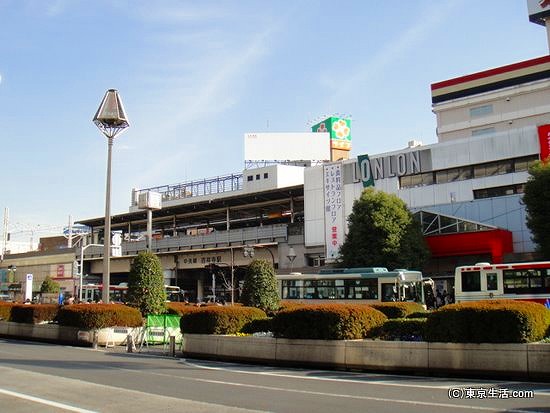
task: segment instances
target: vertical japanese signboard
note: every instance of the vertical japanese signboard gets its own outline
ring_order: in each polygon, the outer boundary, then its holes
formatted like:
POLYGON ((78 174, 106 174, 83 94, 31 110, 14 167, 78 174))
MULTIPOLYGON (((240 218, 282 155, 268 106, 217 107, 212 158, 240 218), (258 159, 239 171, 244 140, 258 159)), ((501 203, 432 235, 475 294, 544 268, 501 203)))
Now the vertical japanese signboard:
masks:
POLYGON ((538 127, 538 131, 540 148, 540 159, 545 162, 550 156, 550 124, 545 124, 547 125, 542 125, 538 127))
POLYGON ((27 300, 32 301, 33 283, 33 274, 26 274, 25 294, 25 301, 27 300))
POLYGON ((339 253, 339 249, 343 242, 344 232, 343 184, 342 164, 338 163, 336 164, 328 164, 323 167, 324 177, 324 196, 325 218, 325 234, 326 256, 326 262, 334 262, 338 257, 339 253))

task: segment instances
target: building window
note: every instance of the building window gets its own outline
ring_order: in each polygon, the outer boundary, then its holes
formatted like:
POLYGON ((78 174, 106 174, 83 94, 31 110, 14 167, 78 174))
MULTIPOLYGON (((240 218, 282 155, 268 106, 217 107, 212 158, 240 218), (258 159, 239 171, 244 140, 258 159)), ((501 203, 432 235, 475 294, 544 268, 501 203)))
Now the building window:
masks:
MULTIPOLYGON (((485 163, 441 170, 411 175, 407 175, 399 177, 400 189, 429 185, 446 183, 486 177, 525 171, 539 159, 539 155, 532 155, 530 156, 485 163)), ((522 185, 516 187, 516 193, 522 193, 522 185)))
POLYGON ((477 165, 474 168, 474 174, 475 178, 479 178, 483 177, 494 176, 503 174, 512 173, 514 169, 512 160, 503 160, 505 161, 500 161, 483 164, 477 165))
POLYGON ((489 291, 493 291, 498 290, 498 286, 497 275, 496 273, 488 273, 487 276, 487 290, 489 291))
POLYGON ((479 271, 470 271, 461 273, 462 289, 463 292, 470 292, 481 291, 481 279, 479 271))
POLYGON ((474 130, 471 131, 471 136, 476 137, 474 136, 479 136, 488 134, 495 133, 495 128, 493 127, 487 127, 489 128, 485 128, 474 130))
POLYGON ((472 167, 463 167, 459 168, 454 168, 446 170, 436 172, 436 181, 439 185, 439 183, 445 183, 466 180, 472 178, 472 167))
POLYGON ((259 180, 260 178, 260 174, 256 174, 256 180, 259 180))
POLYGON ((264 173, 264 179, 268 179, 268 173, 264 173))
POLYGON ((489 104, 485 105, 472 108, 470 108, 470 117, 479 117, 489 115, 493 113, 493 106, 492 104, 489 104))
POLYGON ((498 197, 523 193, 524 188, 524 184, 516 184, 518 185, 513 185, 497 187, 480 189, 473 191, 474 199, 481 199, 498 197))
POLYGON ((253 177, 254 176, 251 175, 247 176, 247 181, 253 181, 253 177))
POLYGON ((514 164, 514 171, 517 172, 528 171, 528 170, 535 162, 539 160, 539 156, 537 155, 533 155, 535 156, 529 156, 521 158, 515 159, 514 164))
POLYGON ((400 188, 409 188, 421 186, 432 185, 434 184, 434 172, 427 172, 429 173, 424 173, 412 175, 404 176, 400 177, 400 188))

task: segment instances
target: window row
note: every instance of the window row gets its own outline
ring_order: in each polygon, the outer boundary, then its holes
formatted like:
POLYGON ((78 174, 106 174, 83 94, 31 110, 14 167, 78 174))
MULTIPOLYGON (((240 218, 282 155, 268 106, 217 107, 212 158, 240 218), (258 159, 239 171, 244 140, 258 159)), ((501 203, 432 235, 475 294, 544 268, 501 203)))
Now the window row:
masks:
MULTIPOLYGON (((550 269, 531 269, 527 270, 503 270, 503 287, 504 293, 525 294, 540 294, 550 292, 550 269)), ((481 291, 481 275, 480 271, 469 271, 461 273, 462 292, 476 292, 481 291)), ((499 289, 497 273, 487 273, 487 291, 495 291, 499 289)))
MULTIPOLYGON (((254 180, 254 175, 248 175, 247 177, 247 181, 249 182, 254 180)), ((255 174, 256 180, 260 180, 260 178, 261 174, 255 174)), ((267 174, 269 173, 264 173, 263 176, 264 179, 267 179, 269 175, 267 174)))
POLYGON ((518 194, 522 194, 524 191, 524 184, 515 184, 517 185, 512 185, 481 189, 473 191, 474 199, 480 199, 491 198, 509 195, 518 194))
POLYGON ((283 280, 282 284, 281 299, 378 299, 378 279, 362 279, 360 280, 283 280))
POLYGON ((447 169, 436 171, 404 176, 400 177, 400 188, 409 188, 413 187, 453 182, 499 175, 525 171, 539 159, 538 155, 534 155, 525 157, 498 161, 447 169))

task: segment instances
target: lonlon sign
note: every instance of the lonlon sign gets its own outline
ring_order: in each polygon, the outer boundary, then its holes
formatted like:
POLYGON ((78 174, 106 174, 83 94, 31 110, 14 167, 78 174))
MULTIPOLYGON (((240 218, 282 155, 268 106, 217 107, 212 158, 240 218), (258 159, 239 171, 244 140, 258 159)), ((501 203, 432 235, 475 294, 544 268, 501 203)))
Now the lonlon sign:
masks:
POLYGON ((362 155, 358 156, 357 165, 354 178, 355 181, 362 181, 364 187, 373 186, 375 180, 415 174, 431 170, 431 151, 428 149, 400 153, 383 157, 371 158, 367 155, 362 155))

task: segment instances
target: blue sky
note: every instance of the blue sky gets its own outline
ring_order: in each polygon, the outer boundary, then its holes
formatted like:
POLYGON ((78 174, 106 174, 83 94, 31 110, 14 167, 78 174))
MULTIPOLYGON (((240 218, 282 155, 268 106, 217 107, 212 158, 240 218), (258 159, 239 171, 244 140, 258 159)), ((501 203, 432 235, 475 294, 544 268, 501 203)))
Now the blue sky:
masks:
POLYGON ((10 231, 26 240, 30 229, 62 228, 70 213, 75 220, 103 216, 104 208, 107 143, 91 120, 107 88, 119 89, 132 127, 115 140, 113 156, 112 213, 128 211, 131 189, 181 182, 242 171, 244 132, 307 132, 309 121, 329 112, 352 114, 353 156, 364 153, 377 153, 404 148, 408 140, 418 139, 427 144, 436 142, 435 117, 431 111, 430 83, 548 54, 545 28, 529 23, 525 0, 420 0, 392 2, 378 0, 334 1, 267 0, 261 1, 0 0, 0 133, 3 173, 0 208, 10 208, 10 231))

